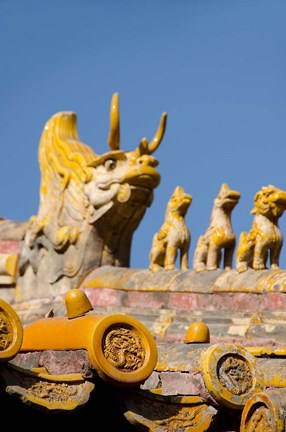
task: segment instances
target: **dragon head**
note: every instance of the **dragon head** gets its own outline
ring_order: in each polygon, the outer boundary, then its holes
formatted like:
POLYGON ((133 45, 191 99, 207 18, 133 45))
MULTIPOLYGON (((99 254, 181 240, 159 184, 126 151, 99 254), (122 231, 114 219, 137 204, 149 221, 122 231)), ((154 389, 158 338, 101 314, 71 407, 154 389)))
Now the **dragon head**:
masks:
MULTIPOLYGON (((76 213, 81 213, 82 217, 90 222, 94 222, 112 206, 116 203, 126 203, 131 197, 136 201, 152 203, 152 191, 160 184, 160 175, 156 168, 158 161, 152 154, 158 147, 163 138, 166 126, 167 114, 162 114, 159 127, 151 143, 144 137, 134 151, 126 152, 120 149, 119 94, 115 93, 112 98, 110 113, 110 130, 108 140, 109 152, 99 155, 94 152, 90 147, 80 141, 76 128, 76 114, 72 112, 61 112, 56 114, 47 122, 42 135, 39 150, 39 160, 42 173, 41 192, 41 199, 39 212, 41 217, 46 219, 46 215, 50 212, 50 208, 59 201, 59 197, 65 196, 66 204, 61 206, 62 219, 66 219, 64 209, 66 205, 77 208, 76 213)), ((74 210, 70 209, 69 214, 75 214, 74 210)))
POLYGON ((119 109, 119 96, 116 92, 112 97, 110 113, 110 130, 108 140, 110 151, 102 155, 95 155, 94 159, 87 165, 92 168, 92 178, 84 187, 84 191, 94 208, 98 208, 105 204, 111 200, 116 200, 122 203, 128 201, 132 193, 136 190, 148 192, 149 195, 160 184, 160 175, 156 168, 158 164, 157 160, 152 154, 157 149, 161 142, 166 128, 167 114, 163 112, 158 129, 152 141, 149 143, 147 138, 142 138, 140 144, 134 151, 126 152, 120 150, 120 132, 119 109))

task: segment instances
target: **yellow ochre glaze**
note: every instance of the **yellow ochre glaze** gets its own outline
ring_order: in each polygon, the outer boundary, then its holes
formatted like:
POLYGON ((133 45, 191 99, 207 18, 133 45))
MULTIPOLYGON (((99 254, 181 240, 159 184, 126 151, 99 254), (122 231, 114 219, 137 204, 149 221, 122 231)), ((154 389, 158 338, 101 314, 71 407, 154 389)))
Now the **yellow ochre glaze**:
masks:
POLYGON ((20 319, 18 315, 14 309, 7 303, 2 299, 0 299, 0 362, 8 361, 15 357, 18 353, 22 344, 23 336, 23 327, 20 319))
POLYGON ((21 351, 64 350, 86 349, 91 363, 101 377, 123 385, 135 385, 146 380, 153 370, 157 362, 157 348, 153 337, 143 324, 131 317, 119 314, 114 314, 108 316, 94 315, 84 316, 72 319, 65 317, 44 318, 34 322, 25 327, 21 351), (125 358, 125 350, 130 357, 125 358))

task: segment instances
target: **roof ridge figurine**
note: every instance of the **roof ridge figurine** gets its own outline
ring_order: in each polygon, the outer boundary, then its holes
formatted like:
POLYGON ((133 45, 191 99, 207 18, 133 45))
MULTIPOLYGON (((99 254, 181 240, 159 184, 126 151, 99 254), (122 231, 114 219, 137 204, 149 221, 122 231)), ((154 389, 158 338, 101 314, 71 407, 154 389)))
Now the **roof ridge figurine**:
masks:
POLYGON ((210 223, 204 235, 201 235, 198 240, 194 255, 193 267, 196 272, 207 270, 216 270, 220 265, 222 255, 222 251, 224 251, 224 261, 223 265, 225 270, 230 270, 232 267, 232 262, 236 241, 236 237, 233 231, 231 223, 231 214, 234 208, 238 204, 240 197, 240 192, 233 190, 224 182, 221 186, 218 196, 214 199, 214 205, 211 214, 210 223))
POLYGON ((185 222, 185 217, 189 207, 192 202, 192 196, 184 191, 183 187, 177 185, 167 205, 166 213, 164 222, 159 231, 154 235, 150 255, 150 270, 156 272, 163 269, 168 270, 174 270, 178 252, 180 252, 180 270, 186 270, 189 268, 188 257, 189 249, 191 242, 191 236, 188 228, 185 222))
POLYGON ((40 200, 38 214, 30 219, 28 223, 22 224, 15 230, 16 223, 5 220, 0 221, 0 240, 23 240, 18 263, 19 275, 17 282, 20 287, 44 294, 48 289, 54 293, 64 293, 67 289, 77 287, 84 277, 94 268, 106 265, 129 267, 132 236, 153 200, 153 190, 160 184, 160 175, 156 168, 159 161, 152 155, 162 141, 166 128, 167 114, 163 112, 156 134, 150 142, 146 138, 142 138, 140 143, 134 151, 124 152, 120 146, 119 96, 116 92, 112 98, 110 110, 110 129, 108 140, 110 151, 102 155, 98 155, 87 145, 80 141, 76 128, 76 114, 72 112, 60 112, 51 117, 46 124, 42 133, 39 148, 39 160, 41 172, 40 200))
POLYGON ((254 198, 254 207, 251 212, 254 216, 252 227, 249 232, 241 232, 239 243, 236 253, 236 268, 239 273, 246 271, 249 267, 255 270, 265 270, 268 257, 270 254, 270 269, 275 270, 279 269, 279 258, 283 243, 283 236, 278 224, 278 220, 283 214, 286 208, 286 192, 271 185, 262 187, 256 194, 254 198))

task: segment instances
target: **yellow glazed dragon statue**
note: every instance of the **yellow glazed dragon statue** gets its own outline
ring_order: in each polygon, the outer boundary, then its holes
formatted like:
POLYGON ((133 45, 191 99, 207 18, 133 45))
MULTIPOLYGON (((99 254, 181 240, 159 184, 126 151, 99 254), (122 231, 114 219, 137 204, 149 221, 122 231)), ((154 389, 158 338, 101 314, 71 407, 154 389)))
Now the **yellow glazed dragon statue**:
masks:
POLYGON ((278 220, 283 214, 286 208, 286 192, 277 188, 272 185, 262 187, 256 194, 254 198, 254 207, 251 212, 254 216, 253 224, 250 231, 241 233, 236 255, 236 268, 239 273, 246 271, 249 267, 255 270, 261 270, 265 269, 269 254, 270 260, 270 269, 273 270, 279 269, 279 259, 281 250, 283 243, 283 237, 278 224, 278 220))
POLYGON ((232 267, 232 262, 234 250, 235 248, 236 238, 231 225, 231 215, 232 211, 237 204, 240 198, 240 192, 230 189, 226 183, 223 183, 218 195, 214 201, 214 205, 211 213, 210 224, 204 235, 201 235, 198 240, 194 255, 193 266, 194 270, 198 272, 206 270, 216 270, 220 265, 223 249, 224 251, 224 269, 229 271, 232 267))
POLYGON ((156 168, 158 161, 152 155, 159 145, 165 133, 167 114, 163 113, 156 133, 151 143, 144 137, 134 151, 126 152, 120 149, 119 94, 115 93, 112 98, 110 112, 110 130, 108 140, 110 151, 100 156, 78 138, 76 126, 77 115, 72 112, 59 112, 49 119, 43 130, 39 147, 39 161, 41 172, 40 200, 38 214, 25 223, 17 227, 15 222, 3 219, 0 223, 0 240, 24 240, 19 260, 19 273, 18 283, 40 285, 45 290, 43 281, 48 280, 49 285, 55 285, 60 279, 64 290, 75 287, 90 270, 103 265, 129 267, 132 236, 153 199, 153 190, 160 184, 160 175, 156 168))

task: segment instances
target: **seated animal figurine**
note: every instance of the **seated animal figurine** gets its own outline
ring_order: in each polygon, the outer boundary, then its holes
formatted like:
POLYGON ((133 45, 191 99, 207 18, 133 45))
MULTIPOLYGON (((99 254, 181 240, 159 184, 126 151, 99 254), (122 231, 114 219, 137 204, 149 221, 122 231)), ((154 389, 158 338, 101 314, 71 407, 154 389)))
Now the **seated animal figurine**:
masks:
POLYGON ((199 237, 196 249, 194 255, 193 266, 194 270, 198 272, 206 270, 216 270, 220 265, 222 255, 222 251, 224 248, 224 269, 229 271, 232 267, 232 260, 236 242, 236 238, 231 225, 231 215, 232 211, 237 204, 240 198, 240 192, 230 189, 228 185, 225 182, 221 187, 220 191, 217 197, 214 201, 214 205, 211 213, 210 224, 205 233, 199 237))
POLYGON ((180 251, 180 269, 185 270, 189 269, 188 260, 188 254, 191 241, 190 233, 185 222, 185 217, 188 209, 192 201, 192 196, 186 193, 182 187, 178 186, 177 185, 171 198, 168 203, 165 216, 165 220, 159 231, 154 235, 153 239, 152 248, 150 254, 150 270, 154 272, 160 271, 164 268, 166 270, 171 270, 175 269, 175 263, 177 258, 178 250, 180 251))
POLYGON ((279 259, 283 241, 283 237, 278 224, 278 219, 282 216, 286 206, 286 192, 277 188, 272 185, 264 186, 255 196, 254 201, 254 207, 251 212, 254 216, 253 224, 250 232, 241 232, 238 248, 236 254, 236 267, 238 272, 245 272, 249 267, 255 270, 265 270, 269 252, 270 258, 270 269, 279 269, 279 259))

